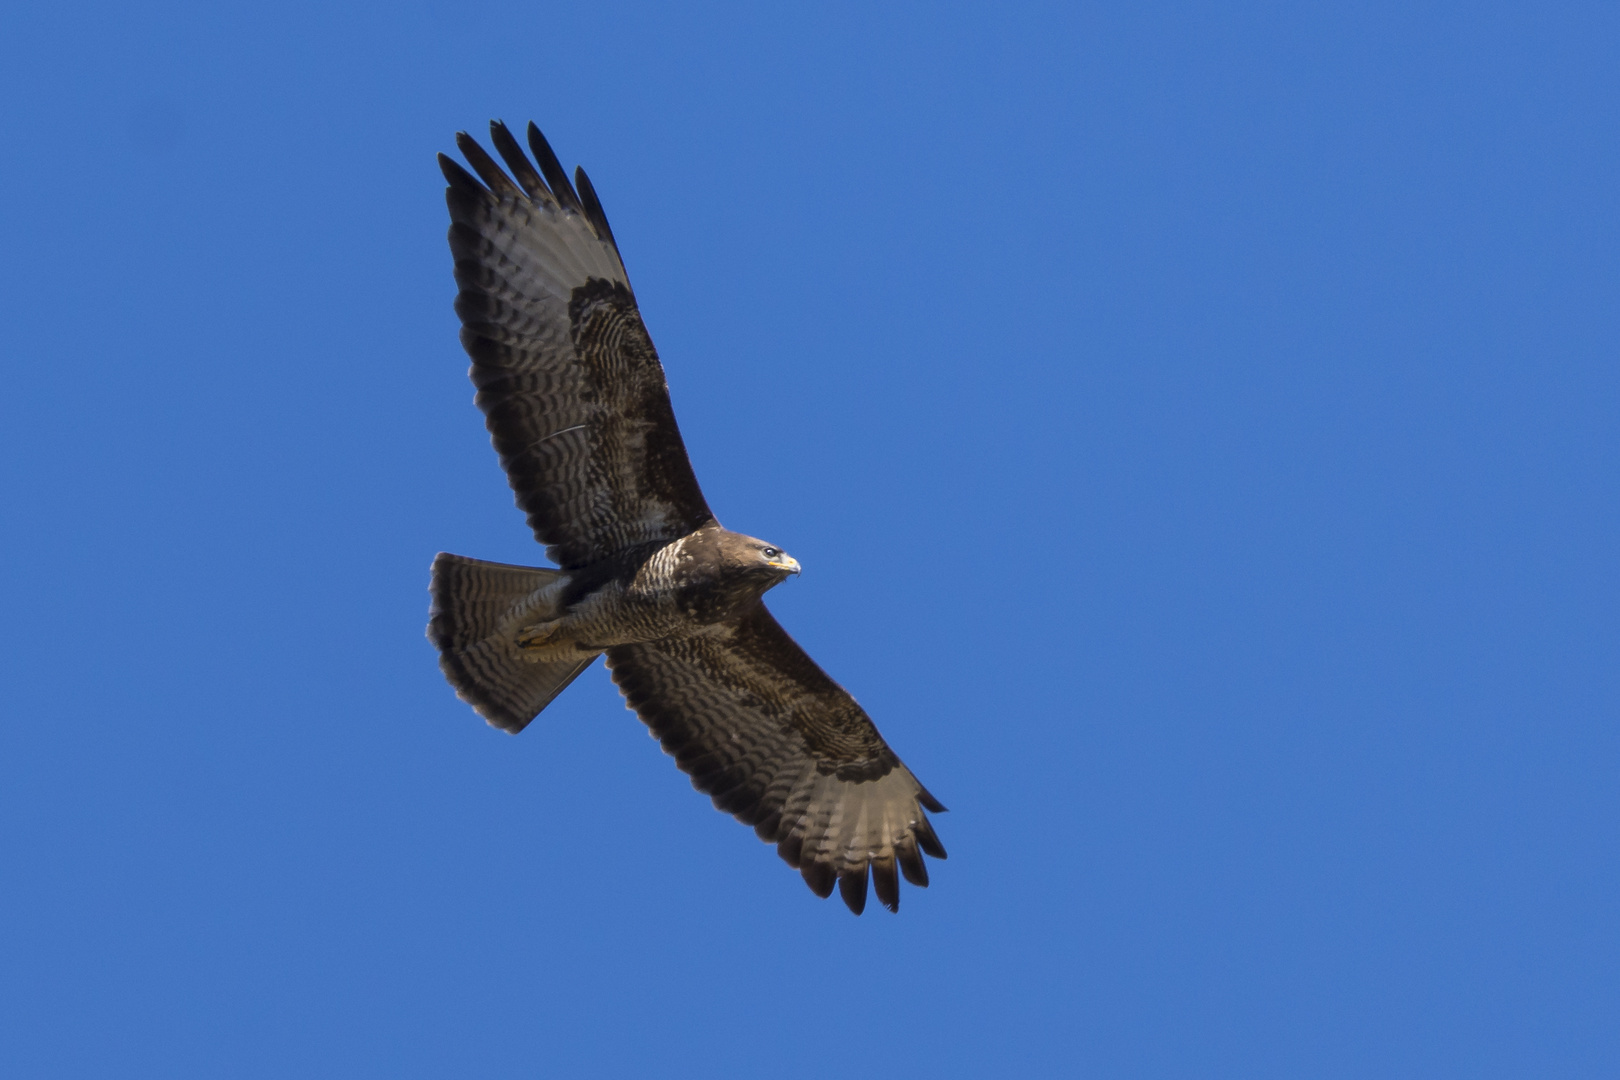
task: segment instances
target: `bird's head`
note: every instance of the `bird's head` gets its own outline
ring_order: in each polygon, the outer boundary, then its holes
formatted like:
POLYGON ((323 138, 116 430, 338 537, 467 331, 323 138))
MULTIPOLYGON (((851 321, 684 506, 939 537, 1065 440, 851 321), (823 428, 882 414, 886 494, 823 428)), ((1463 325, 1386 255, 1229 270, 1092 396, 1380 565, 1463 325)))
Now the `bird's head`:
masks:
POLYGON ((778 581, 783 580, 790 575, 798 575, 802 572, 798 561, 776 546, 760 541, 754 541, 754 554, 760 573, 770 575, 778 581))
POLYGON ((800 563, 780 548, 768 542, 739 534, 731 534, 726 545, 726 561, 733 573, 754 583, 761 592, 779 583, 787 577, 801 573, 800 563))

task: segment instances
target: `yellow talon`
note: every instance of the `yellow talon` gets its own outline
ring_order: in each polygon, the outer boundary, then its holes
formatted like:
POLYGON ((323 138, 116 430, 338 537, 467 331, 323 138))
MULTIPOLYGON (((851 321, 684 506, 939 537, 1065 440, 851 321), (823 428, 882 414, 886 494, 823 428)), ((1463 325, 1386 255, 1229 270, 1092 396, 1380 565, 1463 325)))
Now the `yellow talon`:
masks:
POLYGON ((544 646, 555 633, 561 620, 553 620, 548 622, 525 627, 518 631, 516 638, 516 643, 520 648, 529 649, 535 649, 544 646))

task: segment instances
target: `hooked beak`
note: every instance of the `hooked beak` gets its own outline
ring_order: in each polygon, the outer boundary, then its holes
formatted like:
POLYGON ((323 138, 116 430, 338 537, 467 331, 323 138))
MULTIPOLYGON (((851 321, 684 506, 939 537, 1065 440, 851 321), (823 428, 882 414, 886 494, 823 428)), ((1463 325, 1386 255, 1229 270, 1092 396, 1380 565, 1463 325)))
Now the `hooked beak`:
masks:
POLYGON ((771 561, 769 565, 777 569, 796 575, 800 575, 802 571, 799 562, 790 556, 784 554, 779 559, 771 561))

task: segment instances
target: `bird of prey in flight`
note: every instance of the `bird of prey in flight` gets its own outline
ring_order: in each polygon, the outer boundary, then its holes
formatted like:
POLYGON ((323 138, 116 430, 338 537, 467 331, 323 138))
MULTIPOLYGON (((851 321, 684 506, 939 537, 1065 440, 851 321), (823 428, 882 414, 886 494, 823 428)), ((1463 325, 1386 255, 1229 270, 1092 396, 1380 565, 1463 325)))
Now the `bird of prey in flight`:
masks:
POLYGON ((429 638, 439 651, 441 668, 458 695, 494 726, 516 734, 601 654, 630 707, 716 807, 750 826, 824 898, 836 887, 853 913, 864 910, 869 880, 882 905, 897 910, 900 874, 919 887, 929 883, 923 856, 946 857, 925 812, 945 810, 891 751, 864 710, 805 653, 767 610, 762 595, 801 568, 780 546, 722 528, 703 497, 676 425, 662 365, 644 326, 607 219, 583 169, 573 185, 537 127, 527 127, 532 162, 504 123, 493 122, 490 136, 507 172, 466 132, 456 141, 472 172, 442 154, 462 339, 492 442, 530 527, 557 569, 507 565, 440 553, 432 565, 429 638))

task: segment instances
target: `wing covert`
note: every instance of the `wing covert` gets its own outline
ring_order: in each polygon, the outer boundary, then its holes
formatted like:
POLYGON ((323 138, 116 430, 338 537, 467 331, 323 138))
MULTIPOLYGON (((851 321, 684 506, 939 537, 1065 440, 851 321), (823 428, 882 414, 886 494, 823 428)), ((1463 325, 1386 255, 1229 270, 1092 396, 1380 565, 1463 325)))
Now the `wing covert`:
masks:
POLYGON ((644 326, 604 213, 582 170, 579 174, 583 203, 535 126, 528 128, 538 173, 503 124, 491 123, 494 144, 516 178, 515 183, 471 137, 458 134, 458 144, 478 178, 441 154, 439 161, 446 177, 462 343, 473 362, 470 373, 491 437, 521 509, 550 557, 564 569, 578 567, 639 544, 677 539, 713 519, 692 470, 672 410, 663 368, 644 326))

